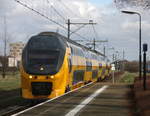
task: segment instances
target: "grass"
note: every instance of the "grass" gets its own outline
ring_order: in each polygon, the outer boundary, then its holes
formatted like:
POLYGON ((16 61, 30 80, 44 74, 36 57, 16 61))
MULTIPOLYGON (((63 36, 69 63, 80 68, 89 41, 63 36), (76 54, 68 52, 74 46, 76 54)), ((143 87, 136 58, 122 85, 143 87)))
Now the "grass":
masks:
POLYGON ((7 107, 13 107, 17 105, 21 105, 21 106, 28 103, 25 102, 27 101, 23 99, 20 93, 20 76, 19 72, 7 72, 7 74, 5 78, 2 78, 1 72, 0 75, 0 115, 6 107, 7 110, 7 107))
POLYGON ((0 74, 0 90, 5 90, 6 91, 15 89, 20 88, 20 75, 21 74, 17 73, 12 74, 14 73, 8 73, 10 74, 5 76, 7 77, 3 78, 2 77, 0 74))
POLYGON ((137 73, 133 73, 125 72, 125 74, 123 74, 120 80, 121 83, 124 83, 133 84, 136 76, 137 76, 137 73))

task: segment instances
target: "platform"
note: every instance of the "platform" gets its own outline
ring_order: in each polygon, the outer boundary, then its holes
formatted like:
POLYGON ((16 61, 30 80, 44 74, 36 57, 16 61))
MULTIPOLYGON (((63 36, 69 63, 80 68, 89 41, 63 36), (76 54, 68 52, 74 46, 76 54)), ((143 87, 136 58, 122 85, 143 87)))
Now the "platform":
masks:
POLYGON ((133 92, 132 85, 121 84, 117 84, 113 85, 108 83, 94 83, 90 85, 89 85, 78 90, 70 93, 58 98, 38 106, 28 109, 25 111, 19 113, 19 114, 13 116, 75 116, 73 115, 80 116, 135 116, 134 111, 135 111, 134 107, 133 92))

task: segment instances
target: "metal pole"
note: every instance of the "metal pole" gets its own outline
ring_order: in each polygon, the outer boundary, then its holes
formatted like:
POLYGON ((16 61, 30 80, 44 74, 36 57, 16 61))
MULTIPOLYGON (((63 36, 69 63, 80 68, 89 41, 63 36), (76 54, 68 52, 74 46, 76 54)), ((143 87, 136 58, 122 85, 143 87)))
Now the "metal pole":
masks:
POLYGON ((113 54, 112 59, 114 64, 115 59, 115 55, 113 54))
POLYGON ((123 60, 125 60, 125 51, 123 49, 123 60))
POLYGON ((104 57, 105 55, 105 45, 103 49, 104 51, 103 50, 104 53, 104 57))
POLYGON ((93 42, 94 48, 95 51, 95 46, 96 46, 95 42, 95 38, 94 38, 93 42))
POLYGON ((143 87, 145 91, 146 89, 146 52, 144 52, 143 57, 143 64, 144 62, 143 67, 143 79, 144 77, 143 83, 143 87))
POLYGON ((68 19, 68 39, 70 39, 70 19, 68 19))
POLYGON ((141 57, 142 57, 141 52, 141 15, 138 13, 137 13, 139 17, 139 77, 141 80, 142 76, 141 77, 142 73, 142 69, 141 71, 142 68, 142 64, 141 57))
POLYGON ((124 65, 125 61, 124 62, 125 58, 125 51, 123 49, 123 60, 122 64, 123 62, 122 67, 122 71, 124 71, 124 67, 125 63, 124 65))
POLYGON ((148 48, 146 43, 144 44, 143 45, 143 53, 144 51, 143 56, 143 87, 145 91, 146 89, 146 52, 148 48))
POLYGON ((3 64, 3 74, 2 75, 4 79, 6 75, 6 49, 7 43, 6 36, 7 30, 6 21, 6 17, 4 17, 4 51, 3 64))
POLYGON ((114 78, 114 71, 112 71, 113 75, 113 85, 115 83, 114 78))
POLYGON ((97 24, 92 22, 86 23, 71 23, 69 18, 68 20, 68 24, 67 22, 68 26, 68 39, 70 39, 70 35, 74 33, 83 27, 85 26, 80 27, 76 30, 74 32, 70 33, 71 31, 70 26, 71 24, 74 25, 90 25, 88 24, 92 25, 97 24))

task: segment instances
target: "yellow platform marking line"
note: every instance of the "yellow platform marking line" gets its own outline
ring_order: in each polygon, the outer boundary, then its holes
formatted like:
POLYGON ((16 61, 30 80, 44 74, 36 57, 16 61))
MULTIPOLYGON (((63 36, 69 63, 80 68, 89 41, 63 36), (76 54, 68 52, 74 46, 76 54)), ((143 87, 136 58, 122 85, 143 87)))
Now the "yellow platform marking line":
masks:
POLYGON ((90 82, 92 83, 88 83, 88 84, 75 89, 64 94, 60 96, 53 98, 41 103, 34 106, 26 109, 15 114, 11 115, 12 116, 17 116, 30 110, 32 110, 32 109, 45 104, 56 99, 66 95, 73 92, 78 90, 89 85, 93 84, 95 82, 90 82))
POLYGON ((89 97, 83 101, 73 109, 64 116, 74 116, 84 107, 92 100, 106 89, 110 86, 104 85, 106 86, 104 86, 101 88, 97 90, 91 95, 89 97))

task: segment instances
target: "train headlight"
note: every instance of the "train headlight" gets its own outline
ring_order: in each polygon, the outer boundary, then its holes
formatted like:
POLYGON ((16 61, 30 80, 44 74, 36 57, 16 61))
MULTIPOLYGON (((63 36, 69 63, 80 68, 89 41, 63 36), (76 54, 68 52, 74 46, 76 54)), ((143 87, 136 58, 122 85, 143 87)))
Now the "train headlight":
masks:
POLYGON ((29 77, 31 80, 33 76, 30 75, 29 77))
POLYGON ((42 71, 45 69, 42 67, 39 69, 42 71))
POLYGON ((55 76, 51 76, 51 79, 55 78, 53 77, 55 76))

